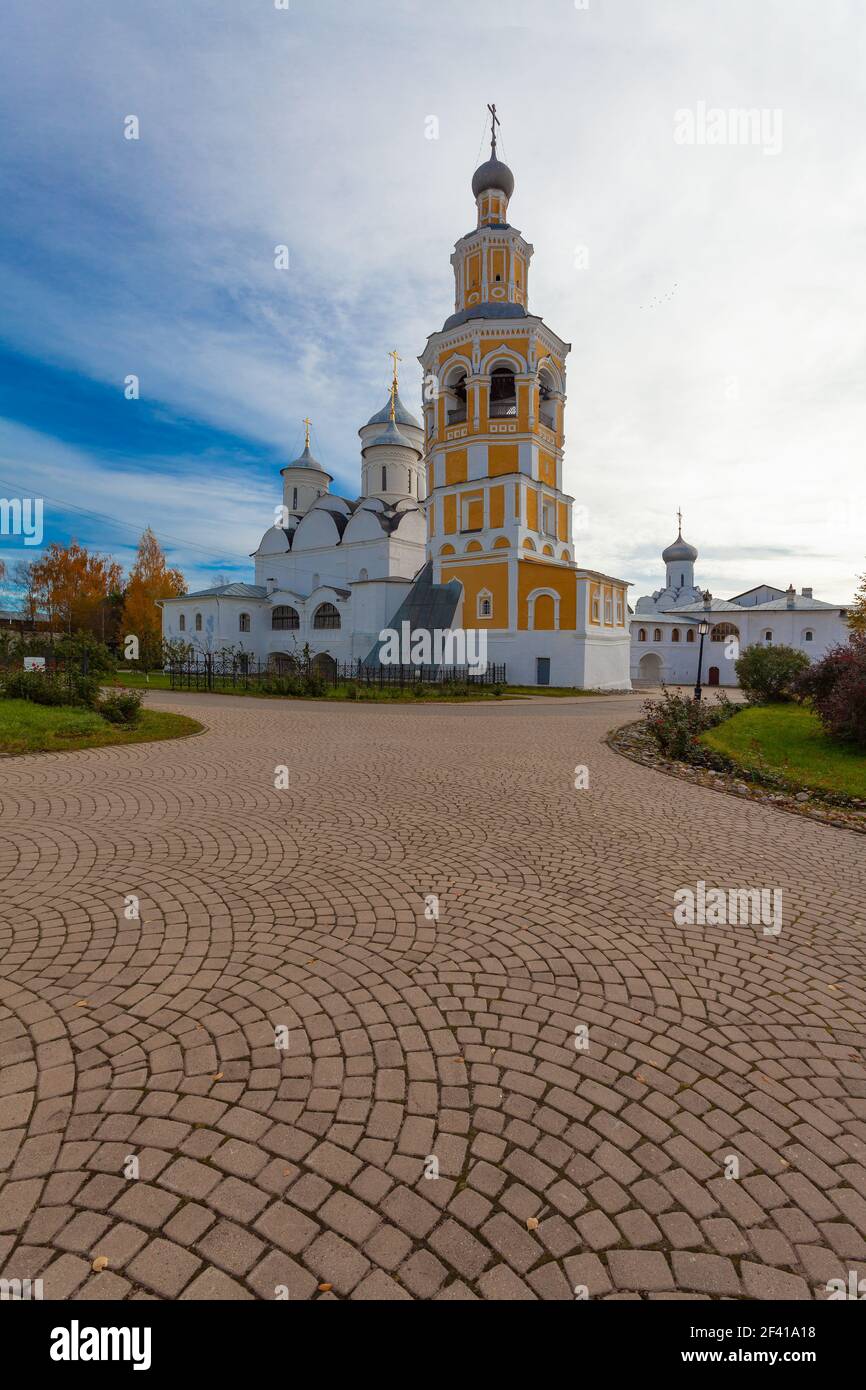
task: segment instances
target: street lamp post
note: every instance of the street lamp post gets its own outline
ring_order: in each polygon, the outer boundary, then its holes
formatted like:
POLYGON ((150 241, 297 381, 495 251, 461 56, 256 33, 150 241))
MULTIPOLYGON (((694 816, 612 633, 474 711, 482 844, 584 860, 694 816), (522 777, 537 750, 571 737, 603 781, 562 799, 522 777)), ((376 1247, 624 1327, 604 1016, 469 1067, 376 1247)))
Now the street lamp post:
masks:
POLYGON ((704 607, 704 615, 701 619, 698 630, 700 636, 699 657, 697 677, 697 681, 694 691, 694 700, 700 702, 702 698, 702 672, 704 640, 710 629, 710 624, 708 616, 712 599, 710 591, 705 591, 702 596, 704 607))

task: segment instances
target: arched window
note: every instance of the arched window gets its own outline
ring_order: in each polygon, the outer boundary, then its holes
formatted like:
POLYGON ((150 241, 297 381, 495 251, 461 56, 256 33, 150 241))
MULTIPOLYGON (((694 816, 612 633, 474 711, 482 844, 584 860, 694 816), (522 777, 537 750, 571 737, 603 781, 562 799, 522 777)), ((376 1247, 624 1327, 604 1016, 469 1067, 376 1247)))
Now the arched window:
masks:
POLYGON ((383 492, 387 491, 387 469, 383 464, 381 471, 381 489, 383 492))
POLYGON ((807 629, 804 634, 804 642, 813 642, 813 630, 807 629))
POLYGON ((459 368, 446 384, 447 420, 448 425, 465 422, 467 418, 467 381, 465 369, 459 368))
POLYGON ((486 590, 482 590, 478 593, 477 600, 477 617, 480 619, 490 619, 493 614, 493 601, 492 594, 486 590))
POLYGON ((694 643, 695 639, 695 632, 693 628, 688 628, 686 635, 686 641, 689 643, 694 643))
POLYGON ((507 366, 499 366, 491 373, 490 384, 490 407, 489 412, 490 418, 516 417, 517 411, 515 377, 513 369, 507 366))
POLYGON ((713 627, 710 634, 710 641, 716 643, 723 642, 729 637, 739 637, 739 632, 737 627, 728 622, 722 622, 713 627))
POLYGON ((338 629, 341 625, 340 615, 335 606, 327 602, 320 605, 314 616, 313 623, 313 629, 338 629))
POLYGON ((555 385, 549 373, 542 369, 539 375, 539 416, 541 423, 551 430, 555 430, 556 420, 556 403, 554 395, 555 385))
POLYGON ((202 616, 200 612, 197 612, 195 615, 194 627, 197 632, 202 630, 202 616))
POLYGON ((273 607, 271 624, 273 630, 297 630, 300 625, 298 612, 295 608, 287 605, 281 605, 273 607))
POLYGON ((640 628, 638 631, 638 642, 647 642, 647 632, 645 628, 640 628))
POLYGON ((239 631, 248 633, 251 629, 250 615, 247 613, 241 613, 239 616, 239 631))
POLYGON ((298 490, 296 486, 293 490, 293 510, 297 510, 298 506, 298 490))
POLYGON ((772 630, 765 630, 764 635, 764 640, 766 644, 772 644, 773 640, 773 635, 772 630))
POLYGON ((182 632, 186 630, 186 619, 185 614, 181 613, 179 617, 179 630, 182 632))
POLYGON ((680 633, 679 629, 675 628, 671 631, 671 640, 674 642, 680 642, 680 633))
POLYGON ((359 575, 359 580, 364 581, 368 579, 368 572, 366 568, 361 568, 359 575))
POLYGON ((654 631, 653 640, 656 642, 662 642, 662 633, 660 628, 655 628, 654 631))

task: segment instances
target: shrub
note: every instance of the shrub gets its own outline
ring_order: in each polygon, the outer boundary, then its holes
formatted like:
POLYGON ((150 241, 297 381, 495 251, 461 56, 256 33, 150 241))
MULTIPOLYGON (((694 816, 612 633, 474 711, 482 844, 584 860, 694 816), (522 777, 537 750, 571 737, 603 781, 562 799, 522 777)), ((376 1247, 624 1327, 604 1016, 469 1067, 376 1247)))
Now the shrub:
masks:
POLYGON ((848 642, 840 644, 828 651, 825 656, 801 675, 796 684, 795 693, 810 702, 827 734, 843 742, 852 743, 859 749, 866 749, 866 632, 853 632, 848 642))
POLYGON ((107 674, 114 671, 117 663, 115 658, 106 646, 89 633, 83 631, 71 636, 64 637, 56 646, 56 656, 80 668, 86 657, 89 673, 98 674, 107 674))
POLYGON ((100 680, 98 676, 92 675, 71 675, 65 682, 68 693, 67 703, 85 706, 89 708, 96 708, 99 700, 100 688, 100 680))
POLYGON ((140 718, 142 703, 142 696, 137 690, 122 689, 105 697, 97 706, 99 714, 113 723, 130 727, 134 726, 140 718))
POLYGON ((707 703, 663 689, 661 700, 645 700, 643 708, 648 729, 665 755, 678 760, 707 763, 710 757, 709 752, 699 742, 700 734, 724 721, 736 712, 736 707, 722 694, 716 703, 707 703))
POLYGON ((7 674, 4 681, 3 694, 6 698, 17 698, 48 706, 78 705, 94 709, 99 693, 99 682, 97 677, 24 671, 7 674))
POLYGON ((794 683, 810 666, 810 659, 805 653, 789 646, 779 644, 769 646, 753 645, 746 648, 736 662, 735 667, 739 684, 750 703, 765 703, 792 699, 794 683))

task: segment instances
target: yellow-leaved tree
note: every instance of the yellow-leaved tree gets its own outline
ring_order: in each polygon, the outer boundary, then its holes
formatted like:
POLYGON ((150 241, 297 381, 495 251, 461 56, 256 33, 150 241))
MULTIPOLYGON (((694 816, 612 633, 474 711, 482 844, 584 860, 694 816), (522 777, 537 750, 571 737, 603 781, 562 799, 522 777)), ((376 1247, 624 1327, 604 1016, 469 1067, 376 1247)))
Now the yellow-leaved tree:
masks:
POLYGON ((154 533, 148 526, 141 537, 124 594, 120 638, 122 649, 128 637, 133 636, 138 638, 139 664, 145 669, 162 666, 162 621, 161 610, 156 603, 157 599, 179 596, 187 592, 186 582, 181 571, 167 566, 165 556, 154 533))
POLYGON ((849 627, 855 631, 866 632, 866 574, 860 576, 860 583, 855 595, 853 604, 849 610, 848 621, 849 627))

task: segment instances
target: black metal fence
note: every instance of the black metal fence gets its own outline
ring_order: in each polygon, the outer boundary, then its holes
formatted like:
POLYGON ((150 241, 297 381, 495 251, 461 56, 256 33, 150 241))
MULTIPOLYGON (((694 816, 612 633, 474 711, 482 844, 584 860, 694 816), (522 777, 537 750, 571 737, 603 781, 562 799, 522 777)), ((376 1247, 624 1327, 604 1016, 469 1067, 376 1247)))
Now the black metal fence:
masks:
POLYGON ((421 684, 438 686, 451 684, 492 686, 506 683, 506 664, 489 664, 482 673, 468 666, 364 665, 361 661, 342 663, 320 656, 307 663, 291 661, 289 665, 260 663, 247 659, 222 660, 218 654, 200 660, 172 664, 167 668, 172 689, 207 691, 226 689, 258 689, 272 687, 277 694, 283 684, 289 694, 291 684, 335 686, 349 684, 382 689, 395 687, 404 688, 421 684))

